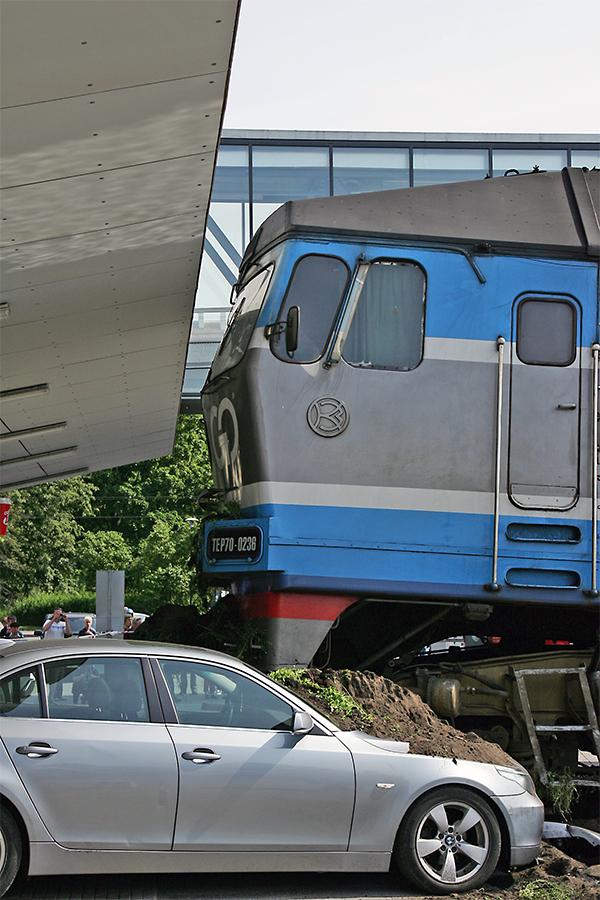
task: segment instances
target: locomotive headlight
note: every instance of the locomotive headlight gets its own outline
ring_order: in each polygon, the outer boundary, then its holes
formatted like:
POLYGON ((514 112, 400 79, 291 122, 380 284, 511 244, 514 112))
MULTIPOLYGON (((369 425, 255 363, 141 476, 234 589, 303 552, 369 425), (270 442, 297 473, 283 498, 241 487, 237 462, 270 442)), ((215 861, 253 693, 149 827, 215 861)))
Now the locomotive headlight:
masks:
POLYGON ((537 796, 533 780, 530 775, 526 771, 512 767, 495 766, 497 772, 502 776, 516 783, 524 790, 532 795, 537 796))

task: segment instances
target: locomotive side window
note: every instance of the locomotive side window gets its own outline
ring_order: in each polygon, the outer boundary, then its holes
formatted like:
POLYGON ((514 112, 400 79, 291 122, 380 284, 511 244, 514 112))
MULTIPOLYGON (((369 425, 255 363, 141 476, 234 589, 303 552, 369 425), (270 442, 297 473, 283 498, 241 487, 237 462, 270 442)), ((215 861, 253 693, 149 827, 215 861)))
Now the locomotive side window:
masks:
POLYGON ((238 292, 238 298, 226 331, 212 365, 211 374, 213 378, 240 362, 246 351, 268 288, 274 267, 271 265, 261 271, 247 282, 238 292))
POLYGON ((278 318, 278 322, 285 323, 291 308, 298 307, 298 326, 297 345, 295 350, 287 350, 285 331, 275 332, 271 334, 271 349, 278 358, 288 361, 307 363, 316 361, 323 353, 330 333, 334 317, 344 292, 349 278, 349 269, 343 260, 330 256, 311 254, 300 259, 294 269, 278 318))
POLYGON ((344 360, 354 366, 378 369, 409 370, 415 368, 422 360, 425 304, 425 275, 420 267, 412 263, 380 260, 373 263, 370 267, 352 319, 342 353, 344 360))
POLYGON ((517 355, 522 362, 532 365, 559 366, 570 366, 576 358, 577 334, 577 314, 574 306, 566 301, 527 298, 520 302, 517 313, 517 355))

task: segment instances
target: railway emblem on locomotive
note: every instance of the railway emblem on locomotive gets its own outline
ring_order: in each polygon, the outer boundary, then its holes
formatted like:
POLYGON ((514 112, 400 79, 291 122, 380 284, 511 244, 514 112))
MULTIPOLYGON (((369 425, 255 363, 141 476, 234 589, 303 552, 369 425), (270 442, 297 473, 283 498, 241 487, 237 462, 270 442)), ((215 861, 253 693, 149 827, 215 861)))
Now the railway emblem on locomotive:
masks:
POLYGON ((308 424, 313 431, 320 436, 327 437, 333 437, 342 433, 346 428, 349 422, 349 413, 344 403, 338 399, 328 397, 315 400, 309 407, 307 413, 308 424))

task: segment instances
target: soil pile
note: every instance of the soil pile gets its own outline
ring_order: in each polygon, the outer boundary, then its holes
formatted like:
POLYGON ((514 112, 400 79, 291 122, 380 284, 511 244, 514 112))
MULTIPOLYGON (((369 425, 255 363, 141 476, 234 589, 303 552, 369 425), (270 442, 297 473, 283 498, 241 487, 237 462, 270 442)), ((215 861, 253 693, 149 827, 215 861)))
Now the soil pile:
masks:
POLYGON ((375 673, 311 669, 301 673, 299 680, 294 674, 278 678, 286 687, 327 715, 343 730, 358 729, 375 736, 408 742, 412 753, 484 762, 499 765, 516 765, 515 761, 497 745, 488 742, 473 733, 462 733, 438 718, 428 705, 415 693, 375 673), (335 695, 328 688, 344 691, 358 706, 341 709, 336 708, 335 695))
MULTIPOLYGON (((307 670, 301 673, 278 673, 277 680, 298 696, 325 714, 344 730, 358 729, 378 737, 409 742, 411 752, 484 762, 500 765, 517 765, 514 760, 497 745, 488 742, 473 733, 463 734, 438 718, 427 704, 415 693, 373 673, 329 670, 307 670), (352 702, 340 706, 338 699, 340 689, 352 702)), ((566 853, 556 845, 544 841, 536 863, 523 869, 506 872, 498 870, 484 886, 474 891, 449 895, 464 900, 600 900, 600 867, 596 849, 585 843, 587 860, 583 862, 568 855, 570 842, 565 842, 566 853)), ((582 824, 595 830, 598 822, 594 821, 582 824)))

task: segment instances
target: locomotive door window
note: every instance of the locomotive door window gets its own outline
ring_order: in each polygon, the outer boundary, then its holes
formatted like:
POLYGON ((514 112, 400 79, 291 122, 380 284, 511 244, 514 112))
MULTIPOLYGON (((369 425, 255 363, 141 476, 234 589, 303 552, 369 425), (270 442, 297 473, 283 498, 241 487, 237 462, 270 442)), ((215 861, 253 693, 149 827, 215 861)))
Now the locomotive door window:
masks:
POLYGON ((509 496, 517 506, 535 509, 569 509, 577 502, 579 490, 580 357, 577 351, 580 322, 578 307, 568 299, 540 297, 525 297, 516 303, 513 312, 513 327, 509 453, 509 496))

